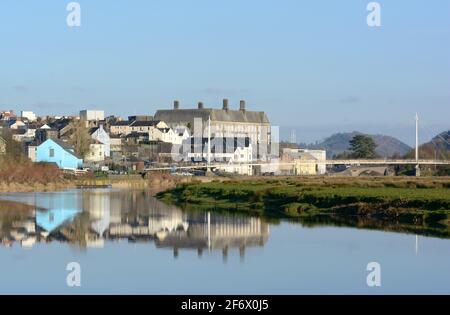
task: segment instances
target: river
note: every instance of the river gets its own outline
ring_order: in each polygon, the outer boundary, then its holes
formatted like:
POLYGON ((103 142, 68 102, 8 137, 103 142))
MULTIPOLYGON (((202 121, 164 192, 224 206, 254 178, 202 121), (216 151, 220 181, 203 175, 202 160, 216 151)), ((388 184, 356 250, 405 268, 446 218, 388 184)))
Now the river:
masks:
POLYGON ((0 195, 0 199, 30 205, 25 207, 9 202, 0 202, 0 234, 2 241, 0 248, 0 294, 218 294, 450 294, 450 239, 387 231, 325 224, 305 225, 299 222, 258 218, 232 214, 195 211, 186 212, 174 206, 164 204, 153 197, 151 192, 104 189, 92 189, 42 193, 13 193, 0 195), (367 269, 370 263, 376 263, 377 285, 367 280, 375 269, 367 269), (73 275, 70 262, 77 265, 77 283, 68 282, 68 276, 73 275))

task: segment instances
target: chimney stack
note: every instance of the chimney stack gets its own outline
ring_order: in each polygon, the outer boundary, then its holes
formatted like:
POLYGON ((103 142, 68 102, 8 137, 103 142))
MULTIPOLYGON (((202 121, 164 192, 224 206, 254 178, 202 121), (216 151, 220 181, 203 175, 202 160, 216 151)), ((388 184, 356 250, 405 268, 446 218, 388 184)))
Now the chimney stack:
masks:
POLYGON ((223 99, 223 110, 228 110, 228 99, 223 99))
POLYGON ((179 109, 179 101, 175 100, 174 103, 174 109, 177 110, 179 109))
POLYGON ((240 110, 245 112, 246 108, 245 109, 246 104, 244 100, 241 100, 240 103, 240 110))
POLYGON ((198 102, 198 109, 203 109, 204 107, 203 102, 198 102))

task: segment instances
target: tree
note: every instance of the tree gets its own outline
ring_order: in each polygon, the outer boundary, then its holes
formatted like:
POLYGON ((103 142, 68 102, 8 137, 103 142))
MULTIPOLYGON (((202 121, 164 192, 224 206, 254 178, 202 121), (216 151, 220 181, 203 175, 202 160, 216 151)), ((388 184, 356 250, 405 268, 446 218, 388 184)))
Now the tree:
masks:
POLYGON ((87 125, 85 120, 79 119, 81 120, 75 120, 70 123, 72 131, 73 131, 69 141, 74 147, 75 153, 84 158, 90 149, 91 138, 88 130, 87 125))
POLYGON ((20 162, 26 159, 26 156, 25 156, 23 147, 21 143, 14 140, 12 136, 12 134, 9 129, 3 128, 1 129, 0 130, 0 137, 2 137, 5 141, 6 145, 4 158, 9 159, 13 161, 20 162))
POLYGON ((371 159, 376 157, 376 153, 375 150, 377 146, 372 138, 368 136, 364 135, 355 135, 350 142, 350 148, 351 154, 353 158, 364 159, 371 159))

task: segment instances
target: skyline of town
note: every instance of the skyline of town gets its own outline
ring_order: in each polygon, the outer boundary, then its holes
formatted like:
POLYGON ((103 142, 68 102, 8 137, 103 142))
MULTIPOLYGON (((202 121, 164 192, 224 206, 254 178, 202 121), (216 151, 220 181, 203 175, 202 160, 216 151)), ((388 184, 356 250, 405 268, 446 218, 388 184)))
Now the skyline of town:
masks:
MULTIPOLYGON (((360 132, 373 135, 377 135, 390 136, 398 139, 411 147, 414 147, 414 116, 410 119, 402 119, 399 124, 386 125, 383 129, 377 124, 341 124, 337 123, 326 126, 317 125, 291 126, 279 126, 272 124, 270 125, 279 127, 280 132, 280 141, 292 142, 299 144, 311 144, 318 143, 333 135, 344 133, 360 132)), ((448 124, 436 124, 432 125, 427 122, 425 128, 421 128, 420 143, 427 143, 437 135, 449 129, 448 124)), ((19 110, 12 108, 0 108, 0 111, 12 111, 20 118, 20 112, 31 112, 41 118, 50 117, 78 117, 80 109, 69 113, 65 112, 61 112, 61 114, 52 114, 52 113, 41 115, 37 112, 26 110, 19 108, 19 110)), ((117 117, 126 120, 128 116, 145 115, 152 116, 158 109, 152 112, 136 112, 121 115, 105 111, 105 117, 117 117)), ((195 108, 198 104, 182 104, 184 109, 195 108)), ((204 108, 217 109, 221 108, 217 103, 209 107, 207 103, 204 108)), ((232 104, 233 109, 238 109, 239 104, 232 104)), ((92 109, 103 110, 98 107, 93 106, 92 109)), ((168 107, 159 109, 170 109, 169 105, 168 107)))
MULTIPOLYGON (((5 42, 0 51, 0 60, 4 60, 0 82, 0 109, 31 110, 40 115, 75 114, 80 108, 103 108, 116 115, 151 114, 158 109, 169 108, 173 99, 179 99, 184 107, 193 107, 199 100, 211 107, 218 107, 222 98, 229 98, 231 104, 237 104, 240 99, 246 99, 250 108, 265 111, 271 118, 271 123, 281 127, 282 138, 289 138, 290 131, 296 129, 298 142, 313 142, 340 131, 359 131, 369 133, 382 133, 396 137, 410 145, 414 143, 414 113, 419 112, 423 122, 436 134, 448 129, 450 70, 447 13, 450 9, 449 1, 415 2, 408 4, 407 13, 402 3, 382 3, 382 23, 380 28, 370 28, 366 23, 368 1, 356 0, 323 5, 323 1, 311 3, 284 0, 283 5, 270 1, 230 1, 212 4, 207 1, 197 1, 194 5, 175 0, 171 3, 138 1, 132 6, 121 0, 112 5, 107 1, 79 1, 82 8, 81 27, 69 28, 66 24, 66 1, 39 3, 6 2, 0 4, 0 34, 5 42)), ((431 136, 423 133, 423 141, 429 140, 431 136)))

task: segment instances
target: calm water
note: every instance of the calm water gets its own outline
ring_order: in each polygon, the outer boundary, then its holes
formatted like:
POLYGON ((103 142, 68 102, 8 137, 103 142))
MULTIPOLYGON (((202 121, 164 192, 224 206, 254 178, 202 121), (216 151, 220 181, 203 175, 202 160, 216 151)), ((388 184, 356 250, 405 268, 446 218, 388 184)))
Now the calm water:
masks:
POLYGON ((0 294, 25 293, 57 293, 68 294, 91 293, 159 294, 300 294, 321 293, 325 294, 438 293, 450 294, 450 240, 399 233, 322 225, 311 228, 298 223, 284 221, 268 223, 258 218, 199 212, 184 212, 178 208, 163 204, 144 192, 101 189, 50 193, 26 193, 1 195, 0 199, 23 202, 34 207, 19 207, 11 203, 0 212, 0 235, 2 239, 0 250, 0 294), (381 287, 371 288, 366 285, 367 264, 374 261, 381 265, 381 287), (66 265, 75 261, 81 265, 81 287, 68 287, 66 265))

